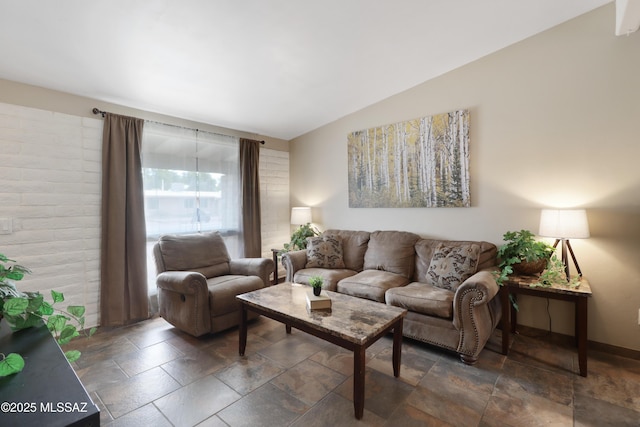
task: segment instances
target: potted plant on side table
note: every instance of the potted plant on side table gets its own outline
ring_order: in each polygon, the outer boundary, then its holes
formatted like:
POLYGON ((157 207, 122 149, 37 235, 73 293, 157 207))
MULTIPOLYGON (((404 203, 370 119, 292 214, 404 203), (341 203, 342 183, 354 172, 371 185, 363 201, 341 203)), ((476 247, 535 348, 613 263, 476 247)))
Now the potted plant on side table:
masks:
MULTIPOLYGON (((564 264, 555 254, 555 247, 543 241, 536 241, 533 233, 527 230, 509 231, 502 236, 506 243, 499 247, 497 253, 499 271, 494 272, 497 284, 501 286, 513 273, 525 276, 536 276, 537 280, 528 286, 535 287, 549 287, 555 285, 574 287, 579 286, 579 277, 574 277, 567 283, 564 264)), ((511 302, 516 310, 518 309, 517 303, 510 294, 511 302)))
POLYGON ((307 243, 307 238, 316 236, 320 234, 319 229, 312 227, 310 223, 305 224, 300 226, 292 233, 290 242, 284 244, 284 248, 281 253, 297 250, 306 249, 307 243))
POLYGON ((549 261, 555 250, 553 246, 543 241, 536 241, 532 232, 523 229, 519 231, 508 231, 503 236, 505 243, 498 248, 497 255, 499 261, 496 281, 500 285, 507 280, 509 275, 515 273, 523 275, 536 275, 542 272, 546 268, 549 261))

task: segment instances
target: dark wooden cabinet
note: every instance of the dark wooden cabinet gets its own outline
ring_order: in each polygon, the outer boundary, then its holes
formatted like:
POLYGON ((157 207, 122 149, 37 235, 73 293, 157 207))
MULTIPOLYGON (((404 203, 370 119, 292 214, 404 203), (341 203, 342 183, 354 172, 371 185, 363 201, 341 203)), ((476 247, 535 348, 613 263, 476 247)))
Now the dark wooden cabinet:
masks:
POLYGON ((0 378, 0 426, 35 426, 39 427, 72 426, 100 426, 100 411, 93 402, 60 348, 48 330, 44 325, 15 332, 13 332, 3 319, 0 325, 0 354, 18 353, 26 360, 23 372, 0 378))

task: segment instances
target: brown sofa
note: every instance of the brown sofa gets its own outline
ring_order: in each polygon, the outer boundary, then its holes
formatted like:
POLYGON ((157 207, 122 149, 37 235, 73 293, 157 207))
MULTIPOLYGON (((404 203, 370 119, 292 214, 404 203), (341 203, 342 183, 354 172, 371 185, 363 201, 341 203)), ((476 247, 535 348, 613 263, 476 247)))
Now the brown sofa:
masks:
POLYGON ((324 278, 323 288, 408 309, 403 328, 404 336, 457 352, 464 363, 473 364, 501 319, 501 307, 497 294, 499 288, 491 272, 496 269, 496 245, 486 242, 435 240, 423 238, 413 233, 398 231, 373 231, 327 230, 320 236, 308 239, 308 249, 283 254, 282 262, 286 269, 286 281, 307 284, 310 278, 317 275, 324 278))

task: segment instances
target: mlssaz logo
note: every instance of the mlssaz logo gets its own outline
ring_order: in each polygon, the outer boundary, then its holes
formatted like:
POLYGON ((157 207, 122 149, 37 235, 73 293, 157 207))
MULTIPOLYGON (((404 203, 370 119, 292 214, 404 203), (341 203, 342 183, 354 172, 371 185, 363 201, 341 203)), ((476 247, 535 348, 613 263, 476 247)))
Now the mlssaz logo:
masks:
POLYGON ((53 413, 87 413, 87 402, 41 402, 40 405, 40 412, 53 413))

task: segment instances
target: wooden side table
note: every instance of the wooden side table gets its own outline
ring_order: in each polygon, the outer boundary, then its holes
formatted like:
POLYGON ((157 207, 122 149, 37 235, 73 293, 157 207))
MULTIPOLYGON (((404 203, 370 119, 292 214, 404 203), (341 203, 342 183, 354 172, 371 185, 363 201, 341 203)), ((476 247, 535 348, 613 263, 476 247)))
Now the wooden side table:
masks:
POLYGON ((278 256, 279 252, 283 249, 275 249, 271 248, 273 258, 274 266, 274 277, 272 282, 272 286, 279 283, 278 270, 278 256))
POLYGON ((575 337, 578 350, 579 370, 581 376, 587 377, 587 306, 588 298, 592 296, 590 285, 587 279, 581 278, 579 287, 571 288, 567 286, 555 285, 548 287, 531 287, 530 285, 537 282, 537 277, 513 275, 503 284, 500 290, 500 295, 502 307, 502 354, 508 355, 510 332, 515 333, 517 325, 517 312, 511 304, 509 294, 521 294, 573 302, 575 306, 575 337))

